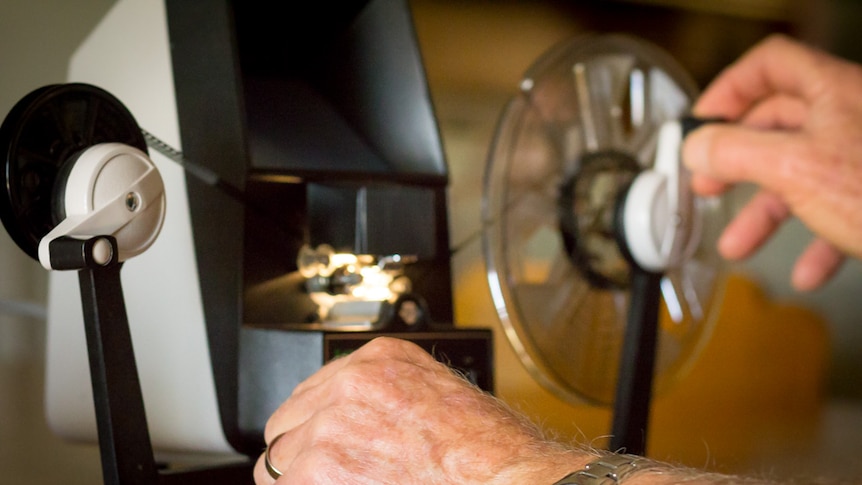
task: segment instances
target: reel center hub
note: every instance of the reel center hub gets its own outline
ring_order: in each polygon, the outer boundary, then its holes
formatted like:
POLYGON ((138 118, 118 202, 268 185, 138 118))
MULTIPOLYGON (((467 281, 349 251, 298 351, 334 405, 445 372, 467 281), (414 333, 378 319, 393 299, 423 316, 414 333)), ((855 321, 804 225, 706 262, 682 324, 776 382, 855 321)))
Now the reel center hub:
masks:
POLYGON ((585 276, 591 284, 603 288, 628 288, 630 279, 630 265, 620 248, 617 211, 620 200, 642 168, 631 155, 618 151, 609 150, 584 154, 580 161, 580 170, 566 178, 560 189, 558 200, 559 226, 567 257, 585 276))

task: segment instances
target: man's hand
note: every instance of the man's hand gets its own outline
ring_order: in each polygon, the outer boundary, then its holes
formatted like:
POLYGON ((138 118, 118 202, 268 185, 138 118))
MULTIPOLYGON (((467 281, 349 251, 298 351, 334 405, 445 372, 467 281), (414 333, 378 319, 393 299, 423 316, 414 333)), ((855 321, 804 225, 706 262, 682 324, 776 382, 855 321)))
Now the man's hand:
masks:
POLYGON ((773 36, 762 42, 719 75, 705 91, 695 106, 695 116, 718 117, 734 121, 727 124, 708 124, 694 131, 684 143, 683 160, 695 174, 693 184, 695 191, 704 194, 720 194, 731 184, 742 181, 756 183, 761 190, 728 226, 719 242, 719 251, 729 259, 746 258, 762 245, 789 216, 796 216, 819 237, 797 260, 792 277, 793 285, 801 290, 815 289, 825 283, 841 265, 846 254, 862 259, 862 91, 862 68, 781 36, 773 36))
MULTIPOLYGON (((270 450, 271 463, 284 474, 278 483, 303 484, 451 484, 455 485, 536 483, 551 484, 570 471, 579 469, 590 460, 590 454, 570 450, 545 440, 534 426, 492 397, 483 393, 414 344, 401 340, 382 338, 373 341, 348 356, 332 361, 295 389, 292 395, 273 415, 266 426, 265 437, 268 443, 283 433, 270 450)), ((274 483, 260 458, 255 469, 255 482, 260 485, 274 483)))

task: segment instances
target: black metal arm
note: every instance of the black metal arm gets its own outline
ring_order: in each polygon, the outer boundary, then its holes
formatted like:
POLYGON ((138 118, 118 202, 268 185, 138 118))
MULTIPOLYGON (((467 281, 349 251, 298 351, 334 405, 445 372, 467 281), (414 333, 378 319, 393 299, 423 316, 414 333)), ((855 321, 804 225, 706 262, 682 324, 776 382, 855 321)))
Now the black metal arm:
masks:
POLYGON ((151 443, 121 284, 120 273, 122 265, 117 259, 117 243, 113 237, 100 236, 89 239, 59 238, 51 243, 52 265, 57 269, 78 269, 101 458, 105 485, 173 485, 198 483, 217 484, 252 484, 252 461, 213 467, 173 471, 160 471, 156 464, 151 443), (93 256, 95 246, 103 249, 106 242, 110 244, 110 261, 101 265, 93 256))
POLYGON ((636 266, 632 267, 631 284, 631 298, 621 358, 614 409, 610 450, 615 451, 625 449, 625 453, 642 455, 645 453, 657 342, 661 274, 646 271, 636 266))

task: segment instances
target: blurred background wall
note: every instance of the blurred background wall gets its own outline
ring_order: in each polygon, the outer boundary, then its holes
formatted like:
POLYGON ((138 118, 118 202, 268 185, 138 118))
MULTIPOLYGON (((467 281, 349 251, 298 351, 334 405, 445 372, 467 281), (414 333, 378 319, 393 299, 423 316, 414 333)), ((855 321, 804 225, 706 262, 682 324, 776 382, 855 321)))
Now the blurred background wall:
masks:
MULTIPOLYGON (((481 178, 497 118, 532 61, 555 43, 588 32, 623 32, 639 36, 668 49, 703 87, 724 66, 770 32, 784 32, 852 59, 862 59, 856 36, 862 7, 852 0, 627 0, 516 1, 512 0, 413 0, 414 18, 451 171, 450 220, 453 247, 460 248, 454 258, 457 322, 500 329, 483 280, 483 261, 478 240, 481 178)), ((710 453, 709 445, 679 459, 727 471, 778 469, 793 474, 793 462, 821 460, 840 462, 838 474, 862 473, 851 451, 862 446, 862 363, 857 355, 862 346, 862 297, 862 264, 852 260, 826 288, 810 294, 796 294, 788 285, 791 265, 810 237, 802 226, 791 221, 763 251, 737 268, 758 283, 770 300, 803 305, 825 318, 830 346, 823 396, 824 408, 809 422, 786 421, 765 446, 749 451, 758 457, 710 453), (808 445, 785 451, 775 443, 795 434, 808 445)), ((0 300, 33 304, 22 311, 5 309, 0 316, 0 483, 96 483, 99 479, 98 453, 93 446, 63 443, 51 435, 44 422, 42 407, 45 328, 38 314, 44 302, 47 279, 44 271, 21 253, 4 232, 0 230, 0 300)), ((40 85, 65 81, 68 58, 83 38, 115 1, 111 0, 0 0, 0 114, 4 115, 19 98, 40 85)), ((573 408, 542 391, 522 370, 502 337, 497 339, 499 389, 503 397, 566 436, 575 427, 588 439, 605 427, 607 412, 573 408)), ((751 193, 751 187, 740 187, 728 200, 738 208, 751 193)), ((779 330, 773 337, 777 342, 785 338, 779 330)))
MULTIPOLYGON (((43 405, 45 322, 38 316, 38 307, 44 307, 47 288, 47 272, 18 249, 5 230, 0 230, 0 301, 29 304, 29 314, 5 311, 0 315, 0 484, 46 483, 93 484, 102 481, 98 451, 94 446, 64 443, 50 433, 44 418, 43 405)), ((45 84, 64 82, 69 58, 78 45, 114 2, 110 0, 87 0, 75 1, 53 0, 0 0, 0 113, 4 116, 19 99, 32 90, 45 84)))

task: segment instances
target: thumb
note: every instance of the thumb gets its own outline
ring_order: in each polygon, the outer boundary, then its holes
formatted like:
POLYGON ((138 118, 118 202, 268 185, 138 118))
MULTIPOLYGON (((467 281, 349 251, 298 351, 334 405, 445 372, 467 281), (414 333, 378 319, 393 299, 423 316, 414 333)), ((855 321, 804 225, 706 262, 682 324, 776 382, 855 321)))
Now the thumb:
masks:
POLYGON ((716 184, 731 184, 741 182, 752 182, 768 190, 778 193, 786 191, 788 187, 783 186, 781 173, 786 173, 787 164, 800 153, 798 135, 787 131, 765 130, 734 124, 706 124, 687 136, 683 145, 682 155, 684 164, 702 181, 709 180, 716 184))

